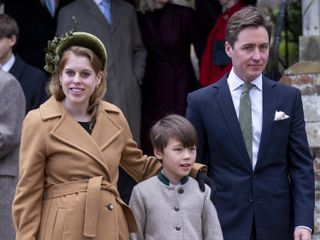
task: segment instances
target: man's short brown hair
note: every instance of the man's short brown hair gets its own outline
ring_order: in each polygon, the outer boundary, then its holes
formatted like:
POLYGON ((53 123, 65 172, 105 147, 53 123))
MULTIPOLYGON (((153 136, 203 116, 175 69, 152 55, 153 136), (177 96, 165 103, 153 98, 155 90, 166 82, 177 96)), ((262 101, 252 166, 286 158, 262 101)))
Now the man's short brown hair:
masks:
POLYGON ((270 40, 271 35, 272 25, 267 16, 265 15, 260 11, 259 11, 257 7, 252 6, 248 6, 243 8, 232 15, 228 22, 225 35, 226 37, 226 41, 230 44, 232 48, 234 47, 234 43, 237 41, 239 33, 244 29, 250 27, 264 27, 268 33, 269 39, 270 40))

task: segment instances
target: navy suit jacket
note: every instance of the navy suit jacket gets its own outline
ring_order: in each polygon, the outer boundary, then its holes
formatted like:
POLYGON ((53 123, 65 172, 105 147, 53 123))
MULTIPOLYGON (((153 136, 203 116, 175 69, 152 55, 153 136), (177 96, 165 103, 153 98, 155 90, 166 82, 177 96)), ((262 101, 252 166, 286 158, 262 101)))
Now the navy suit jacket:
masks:
POLYGON ((186 116, 194 125, 197 131, 199 139, 197 161, 208 165, 208 174, 214 182, 216 189, 216 195, 214 202, 217 209, 225 240, 248 240, 251 233, 253 220, 255 224, 258 240, 284 240, 293 239, 293 228, 302 225, 313 229, 314 201, 314 177, 313 164, 307 140, 302 102, 299 90, 291 86, 287 86, 263 77, 263 123, 257 162, 254 171, 249 159, 228 85, 226 76, 218 82, 189 94, 187 112, 186 116), (291 117, 284 120, 274 121, 275 111, 282 111, 291 117))
POLYGON ((43 102, 47 100, 48 96, 46 92, 46 87, 48 78, 44 72, 39 69, 32 66, 23 61, 18 55, 15 55, 15 60, 14 64, 9 71, 20 83, 26 98, 26 113, 31 110, 39 107, 43 102))

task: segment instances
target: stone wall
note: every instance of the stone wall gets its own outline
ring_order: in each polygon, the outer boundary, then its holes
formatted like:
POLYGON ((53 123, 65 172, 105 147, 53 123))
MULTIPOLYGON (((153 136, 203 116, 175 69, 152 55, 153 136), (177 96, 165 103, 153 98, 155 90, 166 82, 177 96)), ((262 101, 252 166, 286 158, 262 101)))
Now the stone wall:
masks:
POLYGON ((315 225, 315 232, 313 238, 315 240, 320 240, 320 62, 299 62, 286 70, 284 75, 280 81, 284 83, 298 88, 301 92, 304 109, 307 133, 311 151, 314 161, 316 193, 315 225))

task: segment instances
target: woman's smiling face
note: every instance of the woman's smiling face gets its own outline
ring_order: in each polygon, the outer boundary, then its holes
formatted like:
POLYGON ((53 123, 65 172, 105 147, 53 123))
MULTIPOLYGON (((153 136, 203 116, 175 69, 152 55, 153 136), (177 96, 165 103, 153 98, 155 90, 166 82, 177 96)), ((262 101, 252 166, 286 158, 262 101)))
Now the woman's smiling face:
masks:
POLYGON ((78 56, 71 52, 70 52, 65 65, 60 76, 60 81, 63 91, 65 95, 65 101, 68 105, 79 106, 87 107, 89 104, 89 100, 95 89, 101 82, 101 74, 96 74, 88 58, 84 56, 78 56))

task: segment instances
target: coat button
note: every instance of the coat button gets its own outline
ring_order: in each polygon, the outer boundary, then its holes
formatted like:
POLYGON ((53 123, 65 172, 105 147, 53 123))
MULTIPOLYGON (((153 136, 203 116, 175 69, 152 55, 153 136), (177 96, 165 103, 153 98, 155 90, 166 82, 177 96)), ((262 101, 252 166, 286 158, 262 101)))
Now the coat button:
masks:
POLYGON ((181 229, 181 226, 179 225, 178 225, 174 228, 178 231, 182 230, 181 229))
POLYGON ((180 210, 178 206, 175 206, 174 209, 175 211, 179 211, 180 210))
POLYGON ((184 193, 184 189, 181 187, 179 188, 178 189, 178 193, 180 194, 184 193))
POLYGON ((109 210, 112 211, 113 209, 113 204, 109 203, 111 204, 107 204, 105 207, 109 210))

